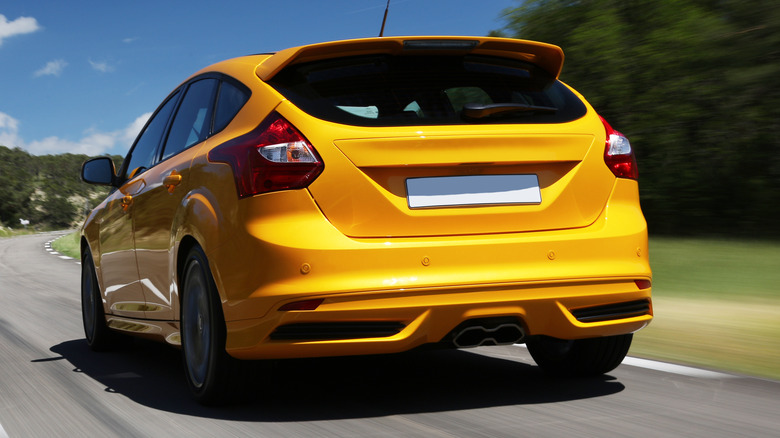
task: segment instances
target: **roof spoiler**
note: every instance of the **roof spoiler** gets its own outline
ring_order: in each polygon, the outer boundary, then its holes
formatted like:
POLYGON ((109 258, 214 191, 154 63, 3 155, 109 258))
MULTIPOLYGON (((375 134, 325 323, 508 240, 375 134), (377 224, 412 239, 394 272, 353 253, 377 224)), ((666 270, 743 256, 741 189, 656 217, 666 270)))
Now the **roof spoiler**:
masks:
POLYGON ((555 45, 525 40, 485 37, 386 37, 349 40, 330 42, 290 48, 278 52, 261 62, 256 71, 257 76, 267 82, 286 66, 331 58, 375 54, 398 54, 411 52, 437 54, 458 52, 502 57, 522 60, 536 65, 557 78, 561 71, 564 58, 562 49, 555 45))

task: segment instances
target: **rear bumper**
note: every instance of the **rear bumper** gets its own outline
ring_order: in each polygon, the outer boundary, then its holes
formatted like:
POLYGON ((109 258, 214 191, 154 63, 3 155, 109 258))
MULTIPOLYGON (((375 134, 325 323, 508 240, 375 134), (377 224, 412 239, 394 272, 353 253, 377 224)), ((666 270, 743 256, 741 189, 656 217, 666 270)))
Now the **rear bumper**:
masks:
POLYGON ((650 300, 650 289, 640 290, 632 280, 620 280, 611 279, 573 282, 566 284, 518 284, 474 286, 444 290, 412 290, 330 295, 315 311, 275 311, 264 318, 229 322, 227 351, 236 358, 249 359, 307 357, 391 353, 404 351, 429 343, 446 341, 448 334, 466 320, 499 317, 512 317, 517 319, 528 336, 543 335, 566 339, 606 336, 634 332, 646 326, 652 318, 652 306, 650 300), (647 310, 641 314, 616 315, 610 319, 594 322, 581 322, 572 313, 574 309, 635 301, 647 301, 647 310), (354 323, 354 327, 367 327, 365 336, 356 330, 345 339, 320 339, 303 331, 295 338, 275 336, 287 327, 304 327, 308 324, 327 330, 328 323, 341 327, 354 323), (379 335, 370 331, 372 327, 392 327, 397 324, 398 332, 379 335))
POLYGON ((520 321, 526 334, 572 339, 629 333, 641 329, 653 318, 649 289, 640 289, 634 280, 651 280, 645 221, 638 206, 636 182, 627 180, 617 180, 607 208, 595 222, 586 228, 500 235, 415 238, 351 239, 343 235, 324 219, 305 191, 276 192, 272 203, 260 196, 245 203, 246 234, 232 238, 209 253, 212 269, 222 300, 228 329, 227 349, 232 356, 248 359, 326 356, 399 352, 441 340, 463 321, 474 318, 513 317, 520 321), (598 317, 602 305, 606 314, 615 310, 609 305, 646 301, 646 313, 598 317), (349 331, 352 337, 333 339, 316 339, 306 334, 307 327, 349 331), (324 299, 320 306, 310 311, 279 311, 284 304, 309 299, 324 299), (596 318, 578 320, 571 311, 595 306, 596 318), (386 327, 400 327, 394 333, 386 327))

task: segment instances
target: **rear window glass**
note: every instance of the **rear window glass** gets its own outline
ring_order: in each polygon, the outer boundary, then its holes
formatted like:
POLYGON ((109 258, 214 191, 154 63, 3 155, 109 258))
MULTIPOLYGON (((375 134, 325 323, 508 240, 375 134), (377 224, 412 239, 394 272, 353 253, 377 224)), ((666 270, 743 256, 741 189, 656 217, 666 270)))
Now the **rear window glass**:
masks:
POLYGON ((579 98, 551 75, 529 63, 503 58, 479 56, 435 56, 413 55, 403 56, 380 55, 333 59, 289 66, 271 79, 270 84, 297 106, 315 117, 334 122, 362 126, 389 126, 494 123, 559 123, 575 120, 585 115, 586 108, 579 98), (499 105, 504 109, 491 112, 490 116, 474 117, 465 115, 463 110, 466 105, 474 106, 499 105), (534 111, 526 107, 543 107, 534 111))

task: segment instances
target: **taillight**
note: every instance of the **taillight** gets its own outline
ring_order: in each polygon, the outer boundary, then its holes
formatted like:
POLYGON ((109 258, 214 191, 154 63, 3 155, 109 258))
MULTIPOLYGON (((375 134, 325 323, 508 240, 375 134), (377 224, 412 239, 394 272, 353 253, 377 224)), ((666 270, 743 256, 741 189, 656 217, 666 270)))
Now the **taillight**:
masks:
POLYGON ((621 178, 638 179, 638 168, 635 155, 628 139, 621 133, 613 129, 603 117, 599 116, 603 124, 606 131, 606 136, 604 158, 606 164, 615 176, 621 178))
POLYGON ((226 163, 232 167, 238 192, 240 198, 273 191, 305 188, 319 176, 325 166, 313 146, 309 142, 293 125, 276 112, 272 112, 258 127, 248 133, 220 145, 210 151, 208 157, 210 161, 226 163))

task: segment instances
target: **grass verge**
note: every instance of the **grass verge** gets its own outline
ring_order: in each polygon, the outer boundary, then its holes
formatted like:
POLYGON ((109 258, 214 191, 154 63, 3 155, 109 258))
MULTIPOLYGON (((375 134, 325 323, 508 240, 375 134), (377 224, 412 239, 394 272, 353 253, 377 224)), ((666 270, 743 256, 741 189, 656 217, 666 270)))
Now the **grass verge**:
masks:
POLYGON ((780 380, 780 287, 780 244, 776 243, 698 239, 652 238, 650 244, 650 254, 653 271, 653 298, 655 318, 650 326, 635 335, 631 355, 689 364, 780 380))
POLYGON ((71 257, 75 259, 80 259, 80 232, 75 232, 61 237, 52 242, 52 249, 53 249, 61 254, 71 257))
POLYGON ((22 229, 18 229, 6 228, 0 225, 0 238, 7 237, 13 237, 21 235, 33 234, 35 232, 31 230, 22 229))

